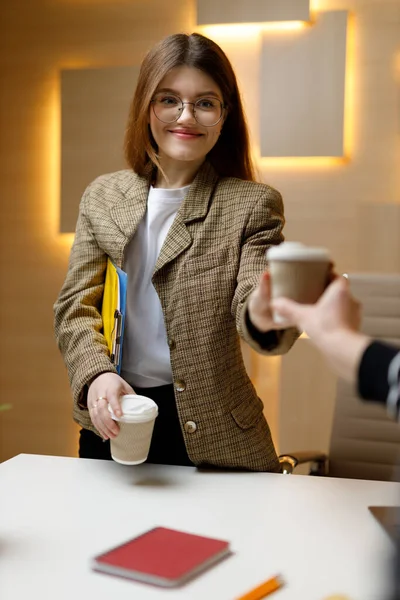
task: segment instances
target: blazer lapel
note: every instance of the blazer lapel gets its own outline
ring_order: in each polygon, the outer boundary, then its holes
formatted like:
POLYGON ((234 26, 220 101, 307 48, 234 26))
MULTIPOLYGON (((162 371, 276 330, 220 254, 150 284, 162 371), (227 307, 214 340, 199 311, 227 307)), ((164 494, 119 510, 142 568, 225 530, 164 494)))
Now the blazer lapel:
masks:
POLYGON ((132 238, 145 214, 146 210, 150 183, 150 179, 146 177, 142 177, 137 175, 131 171, 127 171, 127 178, 120 183, 120 190, 123 196, 118 202, 113 205, 110 212, 112 218, 122 232, 129 241, 132 238))
POLYGON ((187 195, 183 201, 174 220, 172 225, 169 230, 156 263, 153 275, 167 264, 175 259, 191 245, 192 241, 192 237, 185 224, 198 220, 204 219, 208 211, 210 202, 218 177, 212 166, 208 163, 204 163, 199 171, 190 187, 187 195))

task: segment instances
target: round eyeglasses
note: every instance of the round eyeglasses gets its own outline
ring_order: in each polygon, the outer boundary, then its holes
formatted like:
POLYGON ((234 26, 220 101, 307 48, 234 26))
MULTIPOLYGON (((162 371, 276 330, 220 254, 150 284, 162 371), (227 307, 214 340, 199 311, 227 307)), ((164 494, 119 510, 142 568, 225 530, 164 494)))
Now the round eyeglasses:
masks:
POLYGON ((201 125, 207 127, 211 127, 219 123, 223 116, 225 106, 219 99, 212 97, 204 97, 200 98, 194 102, 183 102, 180 97, 172 94, 159 93, 154 96, 151 102, 153 107, 153 111, 156 117, 161 121, 165 123, 172 123, 178 120, 183 112, 185 105, 193 105, 193 114, 197 122, 201 125))

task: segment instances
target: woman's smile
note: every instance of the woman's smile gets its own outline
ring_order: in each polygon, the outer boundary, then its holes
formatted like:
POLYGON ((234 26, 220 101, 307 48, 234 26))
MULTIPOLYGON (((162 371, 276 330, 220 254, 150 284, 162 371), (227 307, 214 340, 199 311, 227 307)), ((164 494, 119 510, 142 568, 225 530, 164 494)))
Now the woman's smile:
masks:
POLYGON ((187 141, 199 139, 199 138, 204 136, 204 134, 191 129, 185 128, 176 128, 172 130, 168 129, 169 133, 171 133, 179 139, 187 141))

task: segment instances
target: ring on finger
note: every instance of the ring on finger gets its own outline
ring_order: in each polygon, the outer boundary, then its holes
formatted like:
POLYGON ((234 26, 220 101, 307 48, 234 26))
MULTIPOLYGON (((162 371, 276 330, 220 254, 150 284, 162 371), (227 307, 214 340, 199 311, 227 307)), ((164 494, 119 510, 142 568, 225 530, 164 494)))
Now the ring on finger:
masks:
POLYGON ((91 407, 93 409, 98 408, 98 404, 100 400, 106 400, 106 398, 101 396, 97 398, 91 407))

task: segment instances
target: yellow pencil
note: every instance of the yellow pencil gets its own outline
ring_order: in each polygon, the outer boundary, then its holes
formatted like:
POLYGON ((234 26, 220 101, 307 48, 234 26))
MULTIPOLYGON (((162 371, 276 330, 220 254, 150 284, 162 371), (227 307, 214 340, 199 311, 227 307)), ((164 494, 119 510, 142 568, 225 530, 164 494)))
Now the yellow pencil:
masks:
POLYGON ((261 600, 266 597, 283 587, 284 583, 282 578, 280 576, 276 576, 261 584, 236 600, 261 600))

